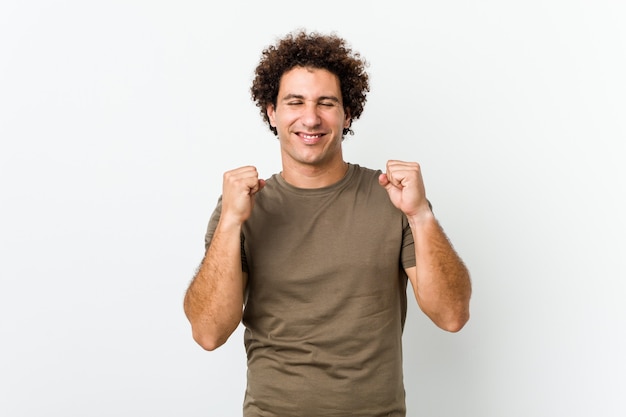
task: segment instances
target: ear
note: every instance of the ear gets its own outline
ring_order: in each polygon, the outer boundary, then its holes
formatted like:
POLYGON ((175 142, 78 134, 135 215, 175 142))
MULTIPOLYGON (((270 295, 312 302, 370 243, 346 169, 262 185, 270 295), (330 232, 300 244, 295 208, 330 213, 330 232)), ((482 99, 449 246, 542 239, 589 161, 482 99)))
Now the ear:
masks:
POLYGON ((351 126, 352 118, 351 120, 350 110, 346 108, 344 111, 345 113, 344 128, 348 128, 351 126))
POLYGON ((275 106, 271 103, 270 103, 266 105, 266 110, 269 120, 270 125, 275 128, 276 127, 275 116, 275 106))

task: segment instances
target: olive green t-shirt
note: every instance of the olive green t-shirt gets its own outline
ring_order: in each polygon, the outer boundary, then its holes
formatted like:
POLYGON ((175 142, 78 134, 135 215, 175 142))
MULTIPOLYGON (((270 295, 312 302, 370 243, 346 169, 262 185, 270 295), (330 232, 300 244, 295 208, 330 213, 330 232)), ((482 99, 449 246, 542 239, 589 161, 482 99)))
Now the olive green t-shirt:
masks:
MULTIPOLYGON (((244 416, 361 416, 405 416, 401 339, 406 313, 407 278, 404 269, 415 265, 413 237, 405 216, 392 205, 385 189, 378 184, 378 171, 350 164, 346 176, 337 183, 320 189, 302 189, 291 186, 278 173, 268 179, 264 188, 256 195, 253 212, 242 228, 242 269, 248 273, 247 297, 242 321, 245 327, 244 341, 248 359, 247 387, 244 402, 244 416)), ((219 203, 209 223, 206 240, 208 246, 218 220, 221 207, 219 203)))

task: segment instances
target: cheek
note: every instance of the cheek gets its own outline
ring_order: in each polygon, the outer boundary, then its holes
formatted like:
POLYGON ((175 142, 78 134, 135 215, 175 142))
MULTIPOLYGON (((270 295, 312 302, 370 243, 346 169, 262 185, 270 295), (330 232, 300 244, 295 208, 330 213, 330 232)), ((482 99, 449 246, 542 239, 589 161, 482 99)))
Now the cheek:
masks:
POLYGON ((298 122, 300 116, 296 113, 290 113, 284 112, 279 116, 275 116, 274 121, 276 127, 279 126, 284 128, 288 128, 298 122))

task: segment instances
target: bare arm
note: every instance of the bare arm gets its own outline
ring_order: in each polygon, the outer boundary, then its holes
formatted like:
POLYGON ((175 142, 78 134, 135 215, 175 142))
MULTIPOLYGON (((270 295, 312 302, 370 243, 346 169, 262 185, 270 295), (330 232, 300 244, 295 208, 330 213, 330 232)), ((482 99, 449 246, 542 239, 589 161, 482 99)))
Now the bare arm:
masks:
POLYGON ((406 214, 414 237, 416 266, 406 270, 420 308, 438 327, 451 332, 459 331, 469 319, 469 304, 471 293, 471 284, 468 270, 454 249, 431 211, 426 197, 420 168, 417 163, 397 161, 388 161, 386 173, 380 175, 379 182, 386 189, 393 204, 406 214))
POLYGON ((436 325, 445 330, 453 332, 459 331, 469 319, 469 304, 471 293, 471 286, 469 272, 453 248, 435 217, 431 213, 423 218, 413 218, 408 220, 413 234, 416 257, 416 266, 406 270, 417 301, 420 307, 436 325))
POLYGON ((185 295, 184 304, 185 313, 191 324, 194 340, 205 349, 213 350, 222 345, 237 327, 241 321, 247 275, 241 271, 241 245, 240 234, 243 223, 249 217, 253 207, 254 196, 265 184, 263 180, 259 180, 255 167, 243 167, 225 173, 222 198, 222 213, 213 237, 198 270, 185 295))

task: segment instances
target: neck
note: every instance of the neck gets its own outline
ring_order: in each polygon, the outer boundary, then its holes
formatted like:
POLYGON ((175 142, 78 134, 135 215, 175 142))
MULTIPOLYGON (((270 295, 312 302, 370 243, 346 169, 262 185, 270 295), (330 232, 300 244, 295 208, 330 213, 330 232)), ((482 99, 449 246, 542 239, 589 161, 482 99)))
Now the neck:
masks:
POLYGON ((290 184, 299 188, 306 188, 310 189, 326 187, 336 183, 344 177, 348 169, 348 164, 342 160, 331 166, 317 166, 313 165, 295 166, 288 166, 283 163, 283 170, 280 175, 290 184))

